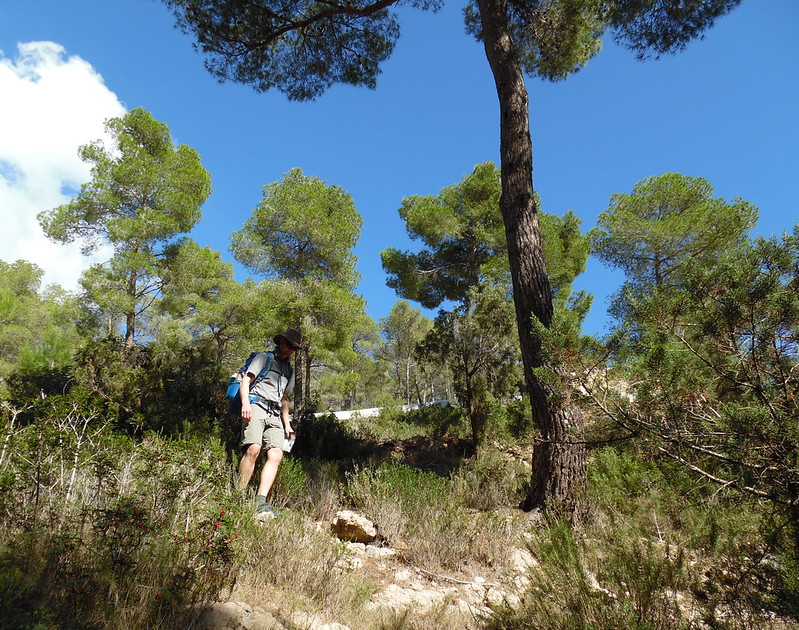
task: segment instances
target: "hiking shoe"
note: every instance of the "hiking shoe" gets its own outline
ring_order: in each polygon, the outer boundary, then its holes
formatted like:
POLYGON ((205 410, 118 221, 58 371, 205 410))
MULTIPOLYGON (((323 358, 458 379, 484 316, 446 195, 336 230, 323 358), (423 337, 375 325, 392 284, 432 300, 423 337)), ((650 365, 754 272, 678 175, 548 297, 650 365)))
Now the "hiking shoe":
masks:
POLYGON ((255 513, 256 517, 263 518, 274 518, 279 515, 279 512, 267 504, 262 504, 256 508, 255 513))

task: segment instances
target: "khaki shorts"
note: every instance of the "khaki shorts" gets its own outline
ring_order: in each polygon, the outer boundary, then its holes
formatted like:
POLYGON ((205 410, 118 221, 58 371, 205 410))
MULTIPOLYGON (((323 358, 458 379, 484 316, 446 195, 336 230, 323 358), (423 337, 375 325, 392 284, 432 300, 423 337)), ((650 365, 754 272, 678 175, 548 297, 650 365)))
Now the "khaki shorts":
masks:
POLYGON ((271 448, 283 448, 285 432, 280 415, 275 415, 267 411, 259 405, 251 404, 252 416, 249 422, 242 421, 241 439, 240 443, 242 447, 251 444, 261 444, 264 450, 271 448))

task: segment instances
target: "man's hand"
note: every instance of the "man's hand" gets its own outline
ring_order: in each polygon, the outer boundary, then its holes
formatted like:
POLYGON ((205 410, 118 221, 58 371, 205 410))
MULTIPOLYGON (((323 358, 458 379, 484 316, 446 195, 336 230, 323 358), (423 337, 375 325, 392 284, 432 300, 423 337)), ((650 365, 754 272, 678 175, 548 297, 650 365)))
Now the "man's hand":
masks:
POLYGON ((291 439, 295 432, 290 423, 291 422, 287 422, 285 423, 284 424, 285 430, 285 434, 287 439, 291 439))
POLYGON ((252 411, 251 404, 248 402, 242 403, 241 416, 244 422, 249 422, 252 417, 252 411))

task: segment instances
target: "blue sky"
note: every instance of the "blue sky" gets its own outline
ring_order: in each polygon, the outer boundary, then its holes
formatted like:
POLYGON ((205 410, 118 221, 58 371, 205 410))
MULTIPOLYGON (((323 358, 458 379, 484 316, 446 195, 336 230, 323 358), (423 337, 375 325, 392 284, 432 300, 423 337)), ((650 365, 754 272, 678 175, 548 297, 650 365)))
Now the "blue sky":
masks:
MULTIPOLYGON (((46 268, 46 279, 71 287, 84 260, 77 253, 51 252, 36 232, 35 213, 63 203, 88 174, 75 156, 78 145, 100 137, 102 119, 141 106, 169 126, 176 141, 196 148, 212 177, 214 190, 191 237, 233 261, 228 251, 229 237, 255 209, 263 188, 294 166, 350 192, 365 222, 357 248, 362 294, 374 319, 385 317, 398 297, 386 285, 378 254, 386 247, 412 248, 397 211, 404 196, 433 193, 460 180, 482 161, 498 161, 498 109, 495 89, 481 46, 463 31, 462 2, 449 2, 437 15, 408 9, 401 12, 402 36, 374 91, 337 85, 312 103, 291 103, 279 92, 258 94, 246 86, 218 82, 207 73, 189 37, 174 28, 171 14, 156 0, 28 0, 0 5, 0 221, 0 254, 6 261, 22 257, 46 268)), ((747 0, 682 54, 644 63, 611 42, 583 71, 558 84, 528 80, 534 153, 534 183, 546 211, 560 214, 571 208, 589 230, 613 193, 630 191, 638 180, 668 171, 704 177, 714 186, 717 197, 746 199, 760 208, 757 234, 769 235, 791 230, 799 218, 793 198, 799 163, 799 38, 799 3, 794 0, 747 0)), ((592 259, 577 284, 596 295, 585 332, 605 331, 607 298, 618 286, 621 277, 592 259)), ((236 277, 243 281, 248 272, 237 266, 236 277)))

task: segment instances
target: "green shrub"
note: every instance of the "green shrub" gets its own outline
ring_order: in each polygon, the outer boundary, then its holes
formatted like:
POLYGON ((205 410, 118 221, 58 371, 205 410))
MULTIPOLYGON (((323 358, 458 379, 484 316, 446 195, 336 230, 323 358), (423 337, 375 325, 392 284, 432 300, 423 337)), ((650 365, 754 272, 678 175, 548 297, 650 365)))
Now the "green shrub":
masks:
POLYGON ((270 504, 276 507, 291 507, 295 509, 307 509, 309 505, 309 495, 308 490, 309 478, 300 461, 290 456, 284 456, 279 468, 276 478, 270 493, 270 504))
POLYGON ((307 501, 310 506, 310 513, 315 520, 322 521, 329 521, 340 506, 343 492, 343 483, 344 475, 339 464, 335 462, 325 462, 314 460, 302 460, 302 465, 307 477, 307 501))
POLYGON ((382 408, 377 416, 365 418, 355 417, 350 420, 357 434, 367 439, 377 442, 388 440, 403 440, 426 432, 418 425, 408 421, 400 406, 382 408))
MULTIPOLYGON (((776 612, 795 617, 797 612, 792 544, 793 538, 785 521, 779 518, 758 499, 709 485, 702 485, 692 482, 685 469, 668 462, 648 462, 633 452, 614 448, 605 448, 594 452, 590 461, 588 494, 594 518, 587 525, 587 535, 608 541, 622 529, 620 541, 628 552, 642 556, 630 558, 630 563, 652 564, 652 550, 643 546, 649 540, 670 549, 672 559, 687 554, 693 559, 690 579, 684 586, 697 615, 712 627, 735 628, 754 628, 769 627, 768 617, 776 612)), ((641 583, 645 577, 630 575, 628 579, 641 583)), ((610 581, 624 581, 619 572, 610 581)), ((618 551, 615 555, 622 558, 624 551, 618 551)))
POLYGON ((777 583, 773 604, 780 612, 799 619, 799 559, 799 540, 795 532, 789 530, 783 533, 779 540, 776 555, 776 579, 777 583))
POLYGON ((431 473, 425 472, 406 465, 387 462, 374 469, 362 469, 348 475, 348 494, 356 507, 366 507, 369 501, 390 501, 398 504, 409 510, 414 510, 430 504, 441 505, 448 502, 450 495, 450 484, 448 480, 431 473))
POLYGON ((507 560, 507 545, 517 527, 514 522, 491 515, 472 514, 465 506, 452 480, 402 464, 385 463, 374 469, 357 470, 348 476, 348 497, 355 509, 375 522, 379 533, 389 544, 400 549, 407 560, 419 566, 457 570, 476 563, 501 563, 507 560))
POLYGON ((621 628, 635 630, 672 630, 691 627, 675 603, 674 593, 685 586, 684 557, 639 538, 622 528, 607 532, 607 539, 577 540, 568 524, 556 522, 543 529, 529 547, 538 563, 530 572, 530 583, 519 608, 497 608, 486 626, 494 630, 526 629, 532 627, 553 630, 616 630, 621 628))
POLYGON ((461 501, 466 507, 481 510, 492 510, 504 507, 518 507, 523 499, 530 474, 529 470, 520 462, 507 460, 500 452, 484 448, 479 451, 477 456, 466 461, 458 470, 454 476, 454 488, 461 501))
POLYGON ((445 435, 452 435, 466 438, 470 436, 470 428, 468 419, 463 408, 447 405, 445 406, 431 406, 407 411, 402 414, 402 420, 411 425, 424 429, 424 434, 435 438, 439 438, 445 435))
POLYGON ((613 510, 622 512, 639 509, 636 501, 630 501, 631 497, 647 495, 659 484, 663 485, 664 481, 657 467, 639 458, 632 457, 611 448, 605 448, 593 452, 588 467, 589 489, 591 502, 605 510, 613 510))
POLYGON ((267 526, 259 526, 251 522, 246 534, 247 556, 239 574, 240 580, 262 598, 266 592, 272 604, 278 604, 288 618, 290 609, 313 610, 323 608, 338 611, 343 619, 359 614, 373 592, 371 584, 350 573, 345 560, 348 555, 346 546, 298 512, 290 511, 269 522, 267 526))

